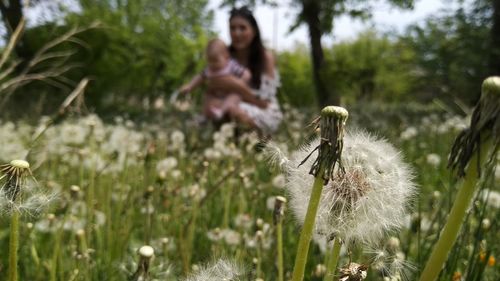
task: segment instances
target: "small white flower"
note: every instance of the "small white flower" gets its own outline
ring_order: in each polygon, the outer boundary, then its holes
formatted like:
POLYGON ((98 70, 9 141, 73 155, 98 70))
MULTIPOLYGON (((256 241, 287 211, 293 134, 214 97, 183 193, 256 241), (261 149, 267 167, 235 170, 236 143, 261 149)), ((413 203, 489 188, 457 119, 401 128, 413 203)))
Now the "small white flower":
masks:
POLYGON ((403 140, 408 140, 413 138, 418 135, 418 130, 414 127, 409 127, 401 133, 400 138, 403 140))
POLYGON ((241 237, 240 233, 231 229, 224 229, 220 232, 222 232, 222 235, 224 238, 225 243, 230 246, 235 246, 239 245, 241 241, 241 237))
POLYGON ((431 153, 427 155, 426 158, 427 163, 435 167, 439 166, 439 165, 441 161, 441 157, 438 155, 434 153, 431 153))
POLYGON ((492 190, 484 190, 483 196, 483 200, 485 200, 487 205, 489 206, 497 209, 500 208, 500 193, 496 191, 492 190))
POLYGON ((237 228, 238 227, 248 230, 253 226, 253 222, 252 217, 248 214, 238 214, 234 219, 234 224, 237 228))
POLYGON ((168 157, 164 159, 159 161, 156 166, 156 170, 159 174, 163 172, 166 173, 170 172, 172 170, 176 167, 177 167, 178 162, 176 158, 174 157, 168 157))

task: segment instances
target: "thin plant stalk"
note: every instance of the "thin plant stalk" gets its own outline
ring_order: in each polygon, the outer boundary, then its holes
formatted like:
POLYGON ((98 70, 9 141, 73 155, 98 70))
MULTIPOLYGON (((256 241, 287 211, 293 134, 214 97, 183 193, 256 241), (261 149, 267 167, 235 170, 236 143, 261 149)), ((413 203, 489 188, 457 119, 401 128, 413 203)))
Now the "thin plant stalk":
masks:
POLYGON ((316 216, 322 193, 323 187, 329 180, 333 178, 335 173, 341 173, 345 172, 341 162, 341 155, 343 147, 343 136, 345 123, 348 117, 348 112, 344 108, 335 106, 328 106, 322 109, 320 117, 317 119, 321 133, 320 144, 302 161, 301 165, 305 163, 310 156, 317 150, 317 157, 314 161, 311 167, 310 172, 315 178, 312 189, 298 245, 292 277, 292 281, 303 281, 310 243, 315 225, 316 216), (334 169, 337 163, 339 168, 334 169))
POLYGON ((472 200, 477 183, 480 176, 480 169, 487 161, 490 151, 494 154, 490 155, 494 158, 500 144, 500 77, 489 77, 483 81, 481 92, 481 98, 472 113, 470 126, 458 135, 452 147, 449 159, 448 166, 457 171, 459 177, 464 177, 463 181, 449 215, 446 223, 426 265, 420 277, 420 281, 434 281, 438 276, 445 263, 451 249, 456 240, 466 213, 469 206, 472 200))
POLYGON ((9 248, 9 258, 8 281, 18 281, 18 275, 17 266, 18 258, 19 236, 19 211, 14 210, 11 217, 10 231, 9 248))
POLYGON ((334 238, 333 243, 332 249, 328 260, 326 272, 324 279, 324 281, 333 281, 334 275, 336 271, 337 265, 339 259, 341 247, 340 239, 338 238, 334 238))
POLYGON ((286 197, 278 196, 275 198, 275 202, 273 214, 273 221, 276 228, 277 253, 278 257, 277 265, 278 269, 278 281, 284 281, 284 273, 283 250, 283 236, 282 231, 283 219, 286 201, 286 197))
POLYGON ((277 221, 276 230, 277 248, 278 254, 277 252, 278 258, 278 281, 283 281, 284 279, 284 272, 283 251, 283 247, 282 226, 282 220, 277 221))
POLYGON ((305 268, 308 256, 309 246, 312 236, 314 228, 315 223, 315 219, 321 196, 324 183, 324 179, 322 177, 323 172, 320 172, 318 176, 316 176, 309 201, 309 203, 303 226, 299 240, 292 279, 292 281, 302 281, 304 276, 305 268))
POLYGON ((460 187, 453 206, 448 217, 447 222, 442 231, 438 241, 435 245, 432 252, 420 277, 420 281, 431 281, 436 280, 458 235, 464 218, 474 194, 475 188, 478 181, 478 166, 482 166, 483 162, 487 157, 487 153, 493 145, 491 139, 481 146, 479 156, 476 152, 472 158, 468 166, 465 178, 461 187, 460 187))

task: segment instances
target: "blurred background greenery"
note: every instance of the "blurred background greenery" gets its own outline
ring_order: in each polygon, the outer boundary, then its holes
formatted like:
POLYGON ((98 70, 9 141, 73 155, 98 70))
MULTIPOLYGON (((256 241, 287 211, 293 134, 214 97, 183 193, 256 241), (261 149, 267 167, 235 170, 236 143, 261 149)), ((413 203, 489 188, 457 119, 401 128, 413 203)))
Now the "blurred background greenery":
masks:
MULTIPOLYGON (((155 0, 141 1, 77 0, 71 5, 78 5, 78 10, 64 5, 54 7, 55 18, 25 28, 4 68, 16 64, 14 70, 1 77, 0 102, 2 116, 23 117, 51 113, 84 76, 90 79, 85 96, 85 103, 89 110, 98 114, 128 111, 145 111, 158 98, 168 98, 173 91, 203 67, 203 48, 207 39, 213 36, 213 11, 209 9, 207 0, 155 0), (27 69, 40 49, 69 32, 71 37, 47 51, 42 61, 27 69), (25 72, 35 74, 22 83, 22 88, 4 82, 25 72), (71 66, 62 73, 48 77, 43 76, 48 67, 71 66), (70 32, 75 28, 82 28, 74 34, 70 32)), ((437 101, 453 109, 462 109, 474 104, 480 95, 478 86, 485 77, 500 73, 499 6, 499 0, 449 1, 457 8, 439 12, 399 33, 385 33, 374 27, 362 32, 354 39, 315 47, 318 38, 331 32, 336 19, 341 15, 353 17, 370 18, 373 1, 296 1, 289 3, 297 17, 296 25, 305 24, 309 31, 319 28, 319 35, 310 32, 309 44, 298 44, 293 48, 276 52, 283 84, 280 93, 280 99, 295 106, 308 107, 330 103, 354 104, 361 101, 389 103, 414 102, 428 104, 437 101), (320 25, 315 27, 308 24, 308 17, 318 18, 320 25)), ((5 50, 9 39, 24 15, 21 0, 0 1, 0 8, 5 36, 0 50, 5 50)), ((273 1, 223 1, 223 5, 273 5, 273 1)), ((388 0, 389 4, 404 9, 411 9, 416 1, 400 0, 388 0)), ((50 0, 31 1, 30 6, 44 5, 50 0)))

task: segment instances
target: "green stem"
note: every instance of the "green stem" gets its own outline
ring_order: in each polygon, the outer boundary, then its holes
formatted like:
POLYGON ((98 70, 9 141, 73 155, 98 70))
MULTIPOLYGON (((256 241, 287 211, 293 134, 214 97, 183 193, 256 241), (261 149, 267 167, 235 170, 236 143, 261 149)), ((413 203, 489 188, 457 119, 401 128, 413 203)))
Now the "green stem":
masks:
POLYGON ((280 218, 277 223, 276 228, 277 241, 278 261, 278 281, 283 281, 284 279, 284 273, 283 252, 283 247, 282 226, 282 219, 280 218))
POLYGON ((232 187, 231 185, 227 185, 225 186, 226 190, 224 193, 224 210, 222 228, 224 229, 228 228, 229 224, 229 220, 231 204, 232 187))
POLYGON ((456 239, 460 230, 461 225, 473 196, 478 178, 478 172, 477 167, 482 165, 486 159, 487 153, 493 145, 491 139, 480 146, 479 158, 477 153, 474 154, 468 165, 465 178, 461 187, 460 187, 453 206, 448 217, 447 222, 442 231, 438 241, 435 245, 428 261, 420 277, 420 281, 431 281, 435 280, 439 274, 456 239))
POLYGON ((292 281, 301 281, 303 280, 309 249, 309 245, 311 240, 315 223, 316 215, 320 200, 323 187, 324 181, 320 176, 324 173, 320 171, 314 181, 308 207, 303 226, 299 240, 293 273, 292 277, 292 281))
POLYGON ((334 275, 336 271, 337 265, 339 258, 341 247, 340 239, 336 238, 334 238, 331 254, 331 255, 328 260, 327 269, 324 279, 324 281, 333 281, 334 275))
POLYGON ((19 235, 19 212, 15 209, 12 214, 11 221, 10 229, 9 250, 9 257, 8 280, 10 281, 17 281, 18 279, 17 265, 18 259, 19 235))

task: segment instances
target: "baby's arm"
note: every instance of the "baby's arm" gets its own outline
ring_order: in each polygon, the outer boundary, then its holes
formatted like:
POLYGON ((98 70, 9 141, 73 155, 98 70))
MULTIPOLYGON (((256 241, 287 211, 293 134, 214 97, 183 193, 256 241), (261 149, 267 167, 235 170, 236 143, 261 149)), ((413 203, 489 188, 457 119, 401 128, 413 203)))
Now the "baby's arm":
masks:
POLYGON ((204 78, 202 74, 199 74, 192 78, 192 79, 190 82, 184 85, 180 88, 179 92, 183 94, 191 92, 193 90, 202 84, 204 80, 204 78))
POLYGON ((241 77, 241 78, 246 84, 250 84, 251 78, 252 78, 251 73, 248 69, 245 69, 242 74, 241 77))

